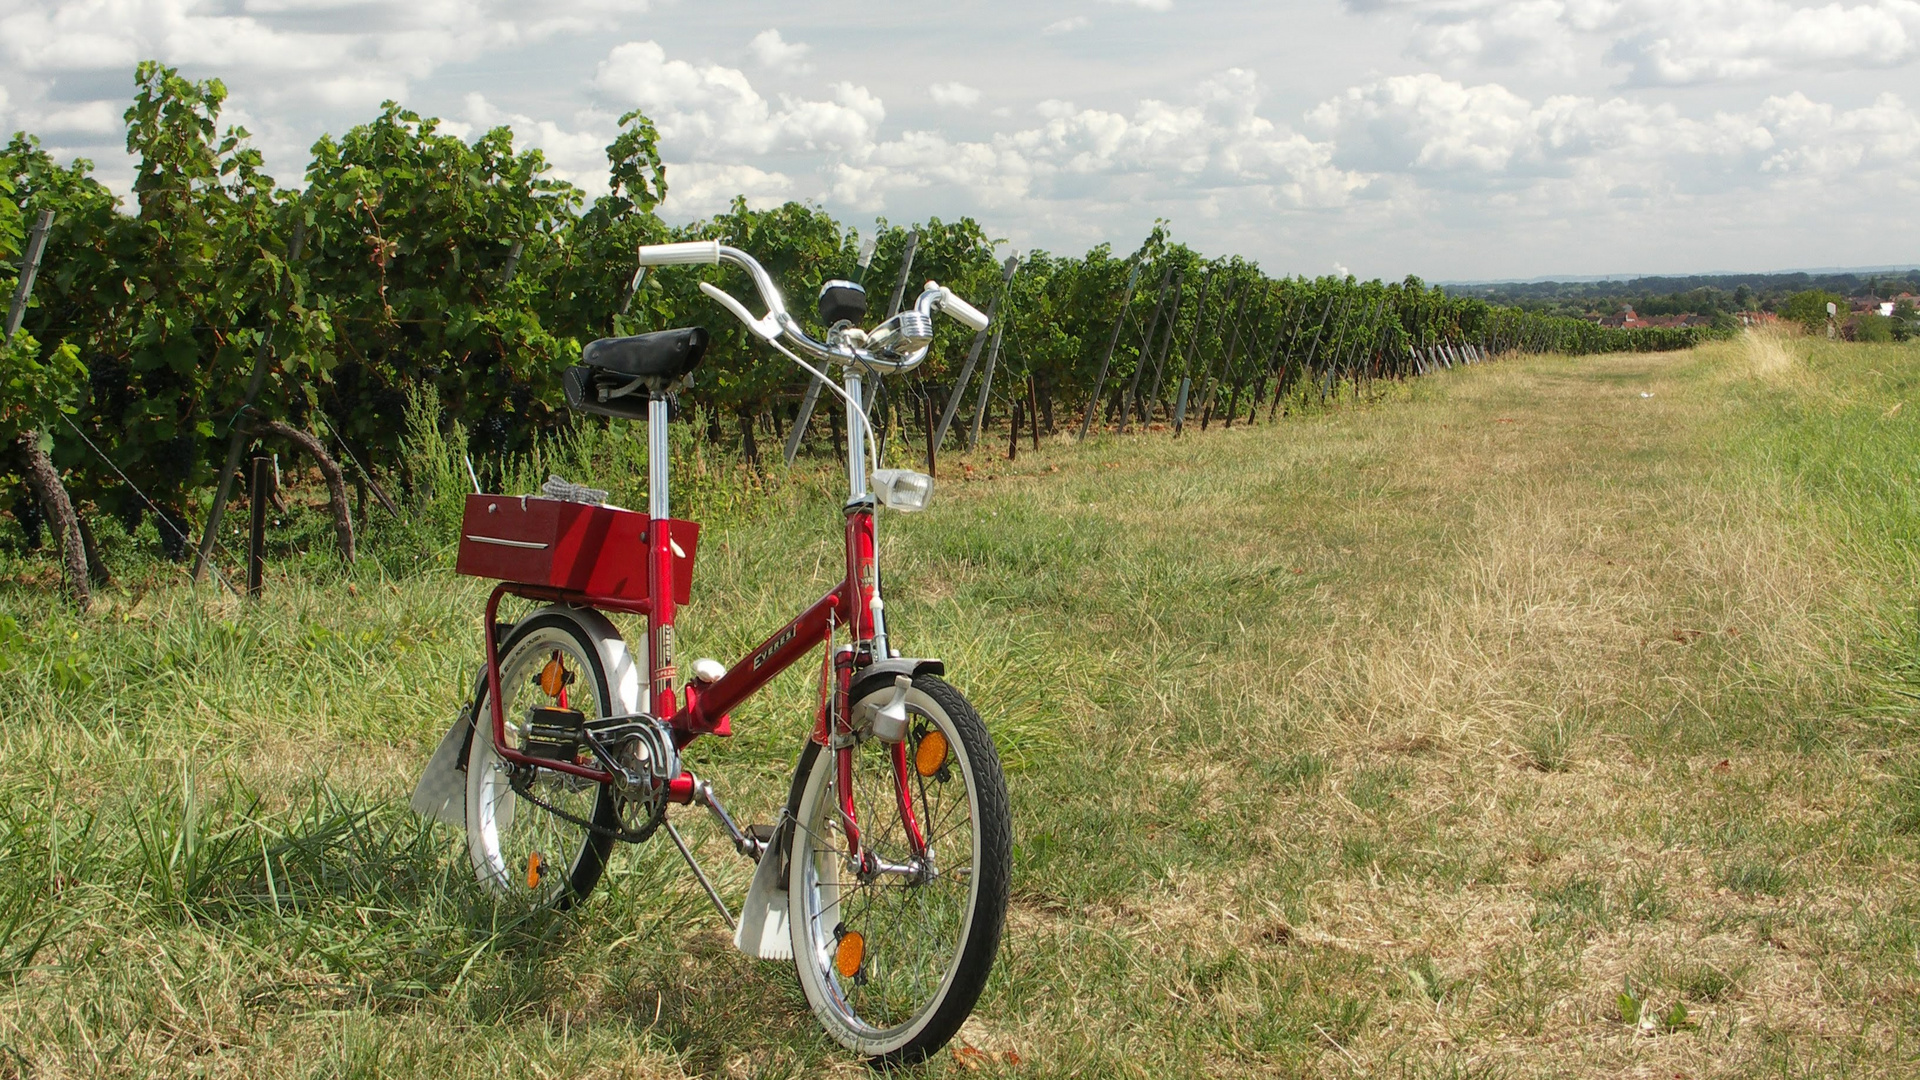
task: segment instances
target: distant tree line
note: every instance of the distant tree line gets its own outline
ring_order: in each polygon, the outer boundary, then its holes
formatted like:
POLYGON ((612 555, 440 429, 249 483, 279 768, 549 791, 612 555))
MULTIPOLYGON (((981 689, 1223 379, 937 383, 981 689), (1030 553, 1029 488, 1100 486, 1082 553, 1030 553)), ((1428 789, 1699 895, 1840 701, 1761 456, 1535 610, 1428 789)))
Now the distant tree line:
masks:
POLYGON ((1445 285, 1448 294, 1544 314, 1578 317, 1591 313, 1610 314, 1629 304, 1639 315, 1730 315, 1743 311, 1779 312, 1789 299, 1801 293, 1822 292, 1843 298, 1868 295, 1889 299, 1903 292, 1920 293, 1920 268, 1902 272, 1860 274, 1846 273, 1817 274, 1801 273, 1645 277, 1622 280, 1566 282, 1552 281, 1445 285))

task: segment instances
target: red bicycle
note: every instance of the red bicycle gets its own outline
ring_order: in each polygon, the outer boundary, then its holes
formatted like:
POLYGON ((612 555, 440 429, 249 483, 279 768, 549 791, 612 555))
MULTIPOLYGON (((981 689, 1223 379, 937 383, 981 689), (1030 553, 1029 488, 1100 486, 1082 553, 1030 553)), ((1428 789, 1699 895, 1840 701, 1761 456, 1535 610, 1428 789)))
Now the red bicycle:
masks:
POLYGON ((1011 839, 1005 782, 990 733, 935 659, 905 657, 889 640, 877 558, 877 509, 921 510, 932 493, 930 477, 880 467, 862 402, 863 379, 913 368, 927 356, 936 312, 983 330, 987 317, 932 281, 911 308, 865 331, 866 293, 852 281, 829 281, 818 300, 826 340, 814 340, 787 311, 779 289, 751 255, 713 241, 641 247, 641 266, 731 263, 745 270, 769 310, 759 318, 710 282, 700 287, 845 402, 848 434, 844 580, 730 668, 700 658, 683 681, 674 642, 675 609, 688 601, 699 526, 669 515, 667 407, 706 353, 707 334, 697 327, 592 342, 563 380, 571 408, 648 422, 649 506, 645 515, 604 505, 605 493, 550 480, 543 497, 473 494, 465 507, 458 571, 499 580, 485 607, 485 663, 470 700, 430 761, 413 799, 416 811, 463 826, 479 883, 494 893, 563 908, 585 899, 604 873, 616 842, 641 843, 665 828, 749 955, 794 962, 809 1004, 828 1032, 847 1048, 890 1062, 915 1062, 943 1047, 974 1008, 997 953, 1007 903, 1011 839), (729 710, 820 646, 820 704, 776 822, 740 829, 707 782, 683 768, 681 752, 698 736, 731 734, 729 710), (666 816, 671 806, 702 804, 757 870, 736 921, 666 816), (645 640, 628 644, 604 612, 645 616, 645 640), (500 601, 510 595, 542 605, 510 625, 498 621, 500 601), (782 343, 783 338, 814 361, 843 368, 841 385, 782 343))

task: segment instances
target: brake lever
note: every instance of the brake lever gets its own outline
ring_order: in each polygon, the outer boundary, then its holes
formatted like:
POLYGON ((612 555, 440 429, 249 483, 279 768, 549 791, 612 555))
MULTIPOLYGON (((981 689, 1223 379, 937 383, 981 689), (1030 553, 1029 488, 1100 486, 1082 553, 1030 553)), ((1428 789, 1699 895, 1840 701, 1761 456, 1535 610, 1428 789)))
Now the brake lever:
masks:
POLYGON ((770 313, 762 319, 755 319, 744 305, 728 293, 709 282, 700 283, 701 290, 723 306, 752 332, 767 342, 773 342, 781 335, 782 329, 770 313))

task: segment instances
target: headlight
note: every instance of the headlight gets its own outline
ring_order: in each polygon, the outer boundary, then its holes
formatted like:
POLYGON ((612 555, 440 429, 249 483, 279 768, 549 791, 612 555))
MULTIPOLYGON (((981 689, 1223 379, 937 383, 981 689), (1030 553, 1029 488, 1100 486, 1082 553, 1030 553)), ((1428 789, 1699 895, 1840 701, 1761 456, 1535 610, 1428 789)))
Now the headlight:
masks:
POLYGON ((891 509, 910 512, 924 509, 931 498, 934 482, 931 476, 908 470, 886 469, 873 471, 870 481, 872 489, 881 504, 891 509))

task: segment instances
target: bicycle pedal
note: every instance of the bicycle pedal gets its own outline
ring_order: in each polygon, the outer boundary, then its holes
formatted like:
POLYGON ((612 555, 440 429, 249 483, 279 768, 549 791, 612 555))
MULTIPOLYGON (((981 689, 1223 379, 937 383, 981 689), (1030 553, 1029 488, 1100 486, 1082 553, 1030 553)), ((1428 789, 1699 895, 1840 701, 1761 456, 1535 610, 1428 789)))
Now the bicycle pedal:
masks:
POLYGON ((530 713, 524 752, 531 756, 549 760, 574 761, 584 748, 585 730, 585 717, 580 711, 568 709, 538 708, 530 713))

